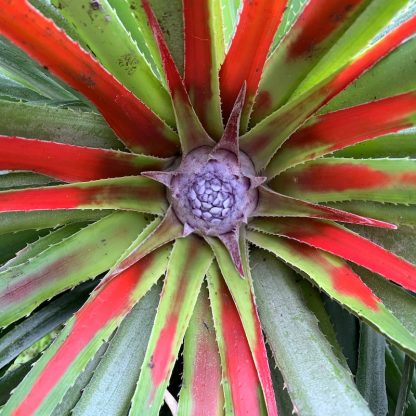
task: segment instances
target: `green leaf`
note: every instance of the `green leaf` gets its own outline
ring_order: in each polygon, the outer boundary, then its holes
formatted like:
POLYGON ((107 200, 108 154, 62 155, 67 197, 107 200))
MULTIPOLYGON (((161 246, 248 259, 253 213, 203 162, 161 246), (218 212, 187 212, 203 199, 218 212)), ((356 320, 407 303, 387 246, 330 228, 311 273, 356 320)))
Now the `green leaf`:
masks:
POLYGON ((408 158, 416 159, 416 130, 411 129, 395 134, 389 134, 375 139, 362 142, 350 147, 341 150, 334 153, 334 157, 349 157, 361 159, 374 158, 408 158))
POLYGON ((14 102, 0 101, 0 113, 2 116, 0 119, 0 131, 1 135, 18 136, 29 138, 34 138, 90 147, 103 148, 124 149, 123 145, 119 142, 115 135, 101 116, 95 113, 89 112, 82 112, 42 105, 32 105, 14 102))
MULTIPOLYGON (((184 45, 183 34, 183 17, 182 0, 148 0, 158 20, 171 53, 180 72, 184 71, 183 70, 184 45)), ((142 2, 138 0, 127 0, 133 4, 137 5, 142 2)))
POLYGON ((159 54, 156 42, 150 29, 147 24, 147 20, 145 15, 137 0, 108 0, 109 3, 116 12, 123 25, 130 34, 148 63, 150 64, 156 76, 164 83, 162 63, 159 54))
POLYGON ((360 339, 358 365, 356 380, 357 388, 367 402, 372 412, 376 416, 385 416, 388 411, 388 407, 387 394, 385 380, 385 355, 386 343, 384 337, 362 322, 360 333, 360 339))
POLYGON ((134 41, 123 25, 116 13, 107 0, 102 0, 98 3, 92 3, 87 0, 77 1, 53 0, 61 12, 75 27, 79 35, 89 46, 96 57, 113 75, 142 101, 164 120, 174 126, 174 119, 170 99, 168 93, 154 74, 134 41))
POLYGON ((26 241, 27 246, 16 252, 16 256, 12 258, 0 267, 0 271, 26 262, 33 258, 51 246, 60 242, 64 239, 79 231, 82 228, 88 224, 86 223, 75 223, 62 227, 55 231, 50 232, 50 233, 40 237, 37 241, 31 242, 28 238, 26 241))
POLYGON ((3 410, 4 415, 15 413, 43 415, 49 415, 60 402, 96 353, 108 339, 134 305, 138 302, 166 270, 168 246, 152 254, 112 280, 97 287, 90 298, 68 323, 51 346, 32 369, 28 375, 15 391, 3 410))
POLYGON ((348 62, 349 59, 364 49, 381 29, 382 30, 395 14, 407 4, 409 0, 379 0, 372 1, 366 9, 329 51, 312 70, 296 90, 292 97, 297 96, 306 91, 339 69, 348 62))
POLYGON ((271 50, 274 50, 278 45, 281 40, 288 32, 293 24, 300 14, 308 0, 289 0, 287 6, 286 10, 284 14, 280 25, 276 33, 271 50))
MULTIPOLYGON (((400 390, 400 386, 402 375, 401 369, 400 369, 398 364, 395 360, 391 352, 389 346, 386 349, 386 374, 387 390, 389 395, 393 400, 393 409, 391 414, 393 414, 394 408, 397 402, 400 390)), ((413 416, 416 412, 416 400, 413 394, 410 394, 407 411, 405 412, 405 416, 413 416)))
POLYGON ((228 47, 230 43, 235 30, 238 18, 238 13, 241 6, 241 0, 221 0, 221 4, 223 25, 225 45, 228 47))
POLYGON ((82 373, 80 373, 74 383, 66 392, 63 398, 59 404, 52 411, 50 416, 69 416, 77 403, 80 399, 83 394, 85 388, 90 381, 97 367, 101 360, 103 355, 108 347, 108 342, 104 342, 91 360, 87 364, 82 373))
POLYGON ((369 323, 410 355, 416 357, 416 337, 408 331, 398 318, 385 307, 381 301, 360 279, 349 267, 345 262, 334 256, 295 242, 253 232, 249 232, 248 237, 251 242, 270 251, 304 273, 320 288, 357 316, 369 323))
POLYGON ((0 190, 6 190, 12 188, 24 188, 38 186, 43 186, 55 184, 59 183, 58 181, 49 177, 39 174, 35 174, 30 172, 12 171, 0 171, 0 190))
POLYGON ((52 77, 46 70, 36 63, 17 47, 0 35, 0 72, 4 75, 44 97, 56 100, 77 100, 77 97, 59 82, 52 77))
POLYGON ((111 210, 59 210, 55 211, 38 211, 26 212, 22 211, 18 212, 6 212, 0 213, 0 235, 7 233, 25 230, 34 230, 57 227, 65 224, 72 223, 90 221, 96 221, 112 213, 111 210))
POLYGON ((253 281, 256 293, 261 320, 276 362, 281 372, 297 413, 312 416, 330 416, 335 415, 355 416, 371 415, 370 411, 354 385, 351 374, 340 364, 329 343, 320 330, 315 316, 309 309, 306 304, 296 280, 296 275, 271 255, 263 251, 256 250, 252 257, 252 265, 253 281))
POLYGON ((113 265, 145 225, 145 220, 142 215, 134 213, 115 213, 85 228, 43 252, 38 256, 18 266, 7 269, 0 273, 0 325, 5 326, 28 314, 44 301, 63 291, 106 271, 113 265), (26 287, 26 291, 22 291, 22 287, 26 287))
POLYGON ((30 360, 20 365, 16 368, 9 371, 0 378, 0 383, 1 387, 0 392, 0 406, 7 402, 12 392, 20 383, 29 371, 34 363, 39 357, 38 355, 30 360))
POLYGON ((109 343, 108 348, 95 371, 93 376, 84 390, 81 398, 72 411, 72 415, 77 416, 86 415, 109 416, 127 414, 139 375, 155 316, 160 293, 160 285, 153 287, 145 297, 139 301, 122 322, 109 343))
POLYGON ((40 95, 17 82, 9 78, 0 72, 0 99, 2 100, 4 99, 14 101, 18 101, 22 100, 27 101, 41 101, 46 99, 40 95))
POLYGON ((137 386, 134 394, 130 411, 131 415, 141 414, 152 415, 158 415, 174 364, 200 290, 203 279, 212 260, 212 253, 204 242, 193 236, 190 236, 176 240, 171 256, 159 305, 137 386))
POLYGON ((413 205, 409 205, 409 206, 375 202, 367 201, 343 201, 345 202, 331 203, 327 204, 334 208, 347 211, 352 212, 365 217, 368 216, 395 224, 412 225, 416 225, 416 211, 413 205))
POLYGON ((4 335, 0 339, 0 369, 13 360, 22 352, 49 333, 60 326, 76 312, 80 308, 87 298, 90 292, 98 282, 92 281, 83 284, 70 291, 61 295, 19 323, 4 335))
POLYGON ((25 248, 26 244, 31 243, 35 241, 42 235, 48 234, 46 229, 41 232, 34 230, 25 230, 18 232, 13 232, 5 234, 0 234, 0 264, 5 262, 10 259, 20 250, 25 248))
POLYGON ((415 64, 413 60, 408 57, 416 55, 416 38, 411 38, 385 57, 372 68, 355 81, 325 106, 320 112, 324 113, 353 106, 363 103, 410 91, 415 90, 416 86, 416 81, 414 76, 415 64))

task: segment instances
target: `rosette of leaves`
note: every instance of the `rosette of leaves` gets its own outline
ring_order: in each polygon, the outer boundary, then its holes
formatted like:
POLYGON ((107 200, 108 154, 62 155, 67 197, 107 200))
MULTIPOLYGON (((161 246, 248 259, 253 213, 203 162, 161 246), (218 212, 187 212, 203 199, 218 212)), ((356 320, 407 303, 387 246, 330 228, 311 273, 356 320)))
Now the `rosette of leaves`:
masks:
POLYGON ((397 404, 400 412, 409 395, 410 411, 415 403, 411 391, 411 358, 416 358, 415 314, 416 267, 393 251, 406 255, 414 237, 416 190, 415 132, 416 108, 415 47, 416 17, 410 0, 242 0, 188 0, 167 2, 155 0, 55 0, 1 0, 0 105, 0 225, 3 266, 0 271, 0 342, 2 415, 158 415, 165 400, 173 413, 181 415, 273 415, 297 412, 302 415, 383 415, 397 404), (35 354, 28 363, 8 367, 19 353, 57 327, 60 334, 40 356, 35 354), (171 375, 184 372, 177 402, 168 389, 171 375), (359 356, 346 350, 357 340, 356 316, 361 322, 359 356), (387 353, 387 389, 384 378, 385 338, 391 343, 387 353), (352 314, 336 312, 337 303, 352 314), (344 355, 357 378, 355 384, 344 355))

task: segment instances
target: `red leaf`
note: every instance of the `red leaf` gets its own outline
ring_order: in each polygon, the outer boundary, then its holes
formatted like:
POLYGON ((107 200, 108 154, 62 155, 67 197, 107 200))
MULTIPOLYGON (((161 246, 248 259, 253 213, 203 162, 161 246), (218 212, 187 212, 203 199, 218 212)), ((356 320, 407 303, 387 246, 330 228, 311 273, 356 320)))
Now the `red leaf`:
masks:
POLYGON ((67 182, 86 181, 124 176, 139 175, 141 171, 149 169, 163 169, 168 166, 169 160, 155 158, 117 151, 83 147, 53 142, 15 137, 0 136, 0 169, 9 170, 29 170, 56 178, 67 182))
POLYGON ((286 34, 282 41, 267 61, 259 91, 254 108, 252 118, 255 124, 277 109, 285 103, 295 89, 317 62, 331 47, 347 29, 356 18, 358 13, 366 6, 367 0, 309 0, 291 29, 286 34), (274 80, 280 80, 279 84, 274 80))
POLYGON ((315 159, 321 156, 354 144, 413 126, 415 121, 410 118, 416 114, 416 93, 411 92, 337 111, 317 117, 289 138, 282 146, 275 158, 281 170, 311 159, 315 159))
POLYGON ((416 32, 416 16, 414 16, 389 33, 383 38, 337 72, 306 92, 285 105, 257 125, 240 139, 240 147, 249 154, 258 171, 267 166, 266 173, 269 178, 274 177, 279 171, 279 164, 274 155, 279 148, 305 121, 325 104, 371 67, 410 37, 416 32))
POLYGON ((184 62, 184 81, 196 113, 206 130, 214 137, 219 138, 222 130, 220 108, 218 93, 219 88, 218 83, 218 64, 214 52, 215 42, 211 29, 214 25, 214 17, 210 8, 211 0, 183 0, 185 53, 184 62))
POLYGON ((139 283, 142 276, 153 264, 153 255, 150 255, 133 266, 97 290, 91 299, 75 315, 75 320, 66 339, 49 362, 45 366, 28 394, 13 414, 24 416, 34 414, 46 397, 63 376, 75 359, 97 334, 103 328, 113 319, 126 315, 134 304, 132 301, 133 293, 139 283))
POLYGON ((232 403, 235 416, 249 415, 252 416, 261 415, 264 404, 261 390, 261 386, 251 352, 240 317, 231 295, 222 277, 218 274, 214 288, 210 288, 210 297, 215 296, 215 300, 212 300, 213 307, 218 304, 219 309, 217 312, 214 308, 214 321, 217 320, 216 325, 217 337, 221 340, 219 342, 224 375, 231 392, 232 403))
POLYGON ((46 18, 25 0, 0 0, 0 5, 3 11, 0 15, 0 33, 7 37, 40 63, 71 86, 82 93, 93 102, 120 138, 134 151, 153 154, 160 156, 171 156, 177 152, 177 136, 160 119, 99 64, 93 57, 83 50, 50 20, 46 18))
POLYGON ((331 253, 353 262, 383 276, 392 281, 401 285, 405 288, 416 292, 416 267, 410 263, 368 240, 351 231, 334 224, 308 219, 287 219, 283 220, 275 219, 258 219, 251 226, 256 229, 270 233, 281 235, 290 238, 331 253))
POLYGON ((262 72, 270 47, 286 6, 288 0, 244 0, 242 10, 237 28, 229 50, 220 71, 220 82, 223 111, 223 116, 226 121, 232 110, 235 100, 245 80, 247 82, 246 103, 246 108, 251 107, 253 98, 257 90, 262 72))
POLYGON ((147 15, 148 21, 158 45, 161 56, 169 88, 171 94, 175 112, 182 149, 185 154, 198 147, 206 145, 211 146, 216 143, 207 135, 193 108, 181 77, 164 39, 162 31, 158 22, 147 0, 142 0, 143 7, 147 15))
POLYGON ((144 177, 123 177, 118 178, 65 185, 28 189, 6 191, 0 192, 0 212, 44 210, 73 209, 112 209, 137 210, 143 212, 162 213, 166 207, 164 187, 144 177))

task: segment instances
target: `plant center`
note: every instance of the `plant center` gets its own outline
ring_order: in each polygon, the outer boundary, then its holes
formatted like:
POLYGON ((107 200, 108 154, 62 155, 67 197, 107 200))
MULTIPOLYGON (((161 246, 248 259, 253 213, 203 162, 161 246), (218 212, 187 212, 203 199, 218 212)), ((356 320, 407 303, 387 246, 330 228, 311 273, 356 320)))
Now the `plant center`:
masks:
POLYGON ((250 178, 255 173, 251 162, 246 155, 240 155, 240 162, 235 155, 226 150, 220 150, 213 153, 211 148, 203 147, 190 152, 183 160, 172 180, 170 190, 170 199, 175 212, 180 220, 199 233, 216 236, 235 230, 241 223, 246 221, 257 205, 258 193, 256 189, 252 189, 250 178))

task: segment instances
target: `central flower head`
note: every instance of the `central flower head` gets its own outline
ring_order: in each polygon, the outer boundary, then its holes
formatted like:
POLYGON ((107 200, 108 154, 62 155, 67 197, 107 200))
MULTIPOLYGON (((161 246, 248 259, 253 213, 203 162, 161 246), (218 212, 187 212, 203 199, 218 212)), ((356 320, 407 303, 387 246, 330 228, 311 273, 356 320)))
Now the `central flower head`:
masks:
POLYGON ((208 147, 201 147, 189 153, 183 160, 171 182, 170 193, 169 197, 173 208, 179 219, 197 232, 204 235, 217 236, 233 231, 242 223, 246 221, 257 205, 258 191, 253 187, 250 179, 255 173, 251 162, 247 156, 240 154, 240 162, 231 151, 220 149, 214 152, 208 147))

